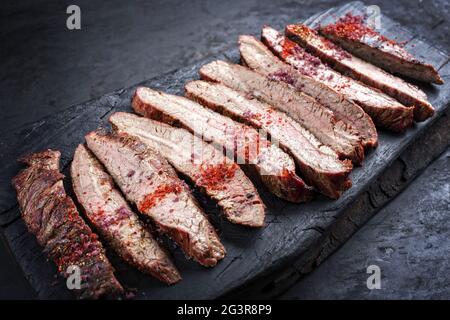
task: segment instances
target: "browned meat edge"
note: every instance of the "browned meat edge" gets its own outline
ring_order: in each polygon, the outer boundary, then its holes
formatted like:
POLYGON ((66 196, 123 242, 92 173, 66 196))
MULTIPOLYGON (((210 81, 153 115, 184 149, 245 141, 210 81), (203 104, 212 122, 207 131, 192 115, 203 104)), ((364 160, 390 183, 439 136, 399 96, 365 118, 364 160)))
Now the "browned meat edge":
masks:
POLYGON ((216 201, 225 216, 230 222, 250 227, 264 227, 265 207, 256 189, 250 180, 233 160, 223 156, 222 152, 193 135, 185 129, 173 127, 160 122, 128 113, 116 112, 109 119, 115 130, 135 136, 150 147, 158 150, 172 165, 178 171, 188 178, 207 195, 216 201))
POLYGON ((186 96, 226 115, 255 127, 264 129, 285 149, 292 155, 299 167, 302 174, 308 182, 313 185, 324 194, 332 198, 338 198, 342 192, 351 186, 351 181, 347 178, 352 168, 348 160, 340 161, 334 151, 320 143, 317 139, 284 113, 275 110, 269 106, 265 105, 254 99, 250 100, 237 92, 220 84, 201 81, 192 81, 185 86, 186 96))
POLYGON ((109 172, 128 200, 136 205, 139 211, 150 218, 161 231, 171 237, 183 250, 188 256, 205 266, 213 266, 224 257, 226 252, 218 236, 186 184, 178 178, 174 170, 157 151, 149 148, 138 139, 126 134, 109 134, 98 130, 85 135, 87 145, 109 172))
POLYGON ((264 26, 261 33, 261 40, 270 50, 282 60, 291 65, 302 74, 306 77, 311 77, 316 81, 325 85, 335 90, 344 96, 348 101, 352 101, 353 104, 346 103, 337 105, 344 109, 346 117, 351 124, 360 134, 362 139, 362 143, 365 148, 372 147, 376 147, 378 143, 378 136, 377 131, 371 117, 365 112, 364 108, 380 108, 387 102, 391 101, 397 103, 394 99, 380 92, 344 76, 325 65, 316 57, 308 53, 301 47, 287 38, 282 34, 276 30, 268 26, 264 26), (359 107, 357 108, 353 107, 356 103, 359 107))
POLYGON ((355 137, 347 131, 342 122, 337 121, 332 111, 326 108, 310 96, 303 93, 297 90, 285 82, 278 81, 274 81, 259 73, 251 70, 243 66, 226 62, 220 60, 216 60, 205 65, 200 68, 199 73, 202 79, 209 81, 221 83, 228 87, 260 100, 287 114, 297 121, 323 143, 331 148, 343 159, 357 159, 358 149, 362 149, 360 139, 355 137))
MULTIPOLYGON (((386 73, 376 67, 364 62, 353 56, 349 53, 338 47, 331 42, 321 37, 314 31, 302 25, 290 25, 286 27, 286 36, 301 45, 340 72, 366 84, 372 86, 381 90, 387 94, 397 99, 406 96, 397 88, 402 87, 412 87, 412 85, 406 83, 402 80, 386 73), (367 69, 364 73, 359 72, 354 69, 347 66, 344 61, 349 58, 351 62, 361 64, 367 69), (370 73, 375 73, 385 78, 389 77, 392 82, 388 85, 374 78, 370 73), (334 54, 330 55, 325 53, 324 50, 332 50, 334 54)), ((403 108, 397 108, 394 110, 386 110, 388 113, 383 116, 390 118, 387 122, 391 123, 389 129, 395 131, 401 132, 412 125, 415 108, 406 106, 403 108)), ((411 105, 409 102, 407 105, 411 105)))
POLYGON ((181 276, 165 251, 145 228, 143 224, 129 206, 126 201, 115 187, 112 179, 104 170, 102 166, 95 157, 85 146, 80 144, 75 152, 71 167, 72 184, 78 200, 84 209, 86 217, 95 228, 110 244, 120 257, 143 272, 147 273, 168 284, 172 284, 181 280, 181 276))
POLYGON ((205 134, 211 134, 212 143, 221 148, 234 151, 238 148, 247 150, 246 154, 245 165, 249 165, 255 167, 262 181, 271 192, 283 199, 293 202, 301 202, 310 201, 314 194, 312 189, 299 177, 295 174, 295 165, 292 159, 275 145, 272 145, 251 128, 234 122, 230 119, 213 112, 204 108, 200 105, 186 98, 182 97, 165 94, 145 87, 141 87, 137 89, 132 101, 132 107, 139 114, 152 119, 162 121, 172 125, 183 127, 197 135, 195 125, 209 127, 214 123, 224 122, 224 127, 214 128, 205 134), (190 113, 200 112, 204 114, 206 110, 209 113, 208 118, 204 123, 197 123, 193 124, 188 117, 190 113), (189 113, 177 111, 177 107, 176 103, 188 104, 189 113), (233 138, 232 141, 228 139, 222 141, 215 136, 215 130, 220 130, 221 137, 233 138), (284 166, 282 172, 273 172, 269 170, 273 167, 284 166), (146 99, 141 97, 147 93, 152 95, 152 99, 146 99), (164 103, 154 100, 155 95, 164 100, 164 103), (256 157, 257 163, 248 158, 250 154, 256 157), (279 161, 281 163, 275 163, 271 160, 271 156, 278 157, 275 161, 279 161), (256 142, 256 150, 252 144, 256 142), (236 133, 235 137, 228 135, 236 133))
MULTIPOLYGON (((301 91, 315 99, 325 107, 332 111, 337 121, 341 123, 341 127, 348 137, 350 142, 354 147, 354 152, 350 158, 354 164, 360 164, 364 158, 364 150, 362 140, 362 133, 357 130, 354 122, 362 122, 365 120, 358 115, 366 113, 358 106, 344 97, 333 89, 313 79, 302 74, 296 69, 282 61, 271 52, 263 43, 259 41, 253 36, 241 35, 239 38, 239 47, 242 59, 249 68, 266 76, 273 80, 282 81, 301 91)), ((369 122, 373 124, 368 115, 369 122)))
POLYGON ((388 38, 366 25, 364 17, 348 14, 335 23, 324 26, 320 28, 319 32, 323 35, 350 52, 363 59, 371 62, 387 71, 425 82, 440 84, 444 83, 442 79, 432 65, 424 63, 415 58, 403 47, 393 40, 388 38))
POLYGON ((64 176, 59 172, 60 151, 47 150, 30 154, 18 160, 28 166, 12 179, 12 183, 16 190, 17 197, 23 220, 29 231, 35 235, 39 244, 43 247, 48 257, 55 262, 61 275, 67 277, 75 272, 68 267, 75 266, 80 268, 81 276, 81 289, 73 289, 80 299, 95 299, 105 296, 116 296, 123 293, 123 288, 114 276, 114 269, 106 257, 104 249, 97 236, 81 218, 73 201, 65 192, 62 180, 64 176))

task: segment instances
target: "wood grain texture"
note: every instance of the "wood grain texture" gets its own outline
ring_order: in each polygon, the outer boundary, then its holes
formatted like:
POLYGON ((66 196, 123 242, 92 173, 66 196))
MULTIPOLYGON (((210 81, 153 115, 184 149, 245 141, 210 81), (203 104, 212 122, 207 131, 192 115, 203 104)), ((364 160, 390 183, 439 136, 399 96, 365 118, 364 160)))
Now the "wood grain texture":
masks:
MULTIPOLYGON (((137 298, 216 298, 230 292, 301 257, 303 262, 296 265, 312 265, 317 258, 307 253, 322 247, 326 248, 328 239, 323 236, 336 228, 342 232, 341 243, 355 230, 346 231, 357 217, 349 218, 348 208, 366 194, 366 201, 375 201, 369 190, 385 170, 391 166, 405 149, 432 127, 436 120, 442 117, 448 106, 450 91, 450 68, 447 55, 412 36, 416 50, 437 66, 446 82, 445 86, 424 88, 437 112, 434 117, 401 135, 380 132, 380 146, 367 154, 363 167, 355 169, 351 176, 354 186, 338 200, 333 201, 320 197, 314 202, 303 205, 289 204, 274 197, 265 190, 260 188, 262 197, 268 208, 267 227, 261 230, 248 230, 230 224, 219 218, 216 206, 199 195, 201 202, 217 227, 228 253, 225 259, 214 269, 205 269, 186 259, 180 250, 169 244, 176 263, 182 274, 184 280, 174 287, 167 287, 154 280, 126 267, 112 255, 113 263, 117 266, 119 277, 126 286, 138 289, 137 298)), ((20 169, 15 160, 21 154, 46 148, 56 148, 62 151, 62 166, 67 169, 75 146, 82 141, 85 133, 100 126, 106 126, 108 114, 114 111, 130 111, 130 100, 136 85, 71 108, 32 124, 5 134, 3 138, 10 142, 2 151, 0 159, 4 165, 0 172, 0 224, 4 227, 5 236, 25 274, 41 298, 52 298, 71 297, 61 280, 55 282, 53 266, 47 261, 31 235, 27 233, 22 222, 18 217, 15 195, 9 183, 11 178, 20 169)), ((169 93, 181 94, 184 83, 197 77, 197 69, 206 61, 139 84, 163 90, 169 93)), ((215 58, 227 59, 235 62, 239 60, 237 48, 215 58)), ((319 259, 325 259, 336 246, 329 246, 329 250, 319 250, 319 259)), ((389 18, 383 17, 391 26, 396 25, 389 18)), ((354 230, 361 225, 355 224, 354 230)), ((367 208, 361 203, 361 209, 367 208)))

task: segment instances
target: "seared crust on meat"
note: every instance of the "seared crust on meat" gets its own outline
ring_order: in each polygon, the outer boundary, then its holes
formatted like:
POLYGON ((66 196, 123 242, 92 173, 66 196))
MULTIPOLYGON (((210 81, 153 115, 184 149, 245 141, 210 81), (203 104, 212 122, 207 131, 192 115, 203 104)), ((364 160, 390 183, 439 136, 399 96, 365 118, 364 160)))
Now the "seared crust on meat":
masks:
POLYGON ((377 108, 381 107, 386 104, 399 104, 394 99, 377 90, 364 85, 348 77, 342 75, 324 64, 316 57, 310 54, 297 44, 293 42, 276 30, 268 26, 262 28, 261 36, 261 40, 267 47, 270 50, 281 59, 293 67, 306 77, 309 77, 326 86, 333 89, 347 99, 360 107, 359 109, 355 108, 349 104, 345 103, 337 106, 344 108, 344 116, 361 135, 362 141, 364 147, 376 147, 378 143, 378 135, 374 124, 366 109, 377 108))
POLYGON ((366 113, 368 113, 378 127, 385 128, 395 131, 402 131, 407 126, 411 124, 412 118, 411 109, 404 106, 399 102, 393 98, 385 94, 378 89, 373 88, 340 73, 334 70, 323 62, 318 58, 308 52, 302 47, 274 29, 266 26, 262 31, 262 40, 269 48, 281 58, 293 66, 298 70, 331 87, 342 94, 348 99, 356 103, 363 108, 366 113))
POLYGON ((179 179, 174 170, 158 152, 151 149, 135 137, 125 134, 107 134, 98 130, 86 135, 87 145, 109 172, 128 200, 135 204, 141 213, 148 216, 160 229, 178 243, 187 255, 203 265, 208 266, 213 266, 225 256, 225 249, 215 231, 190 191, 187 185, 179 179))
POLYGON ((279 142, 280 146, 293 156, 304 178, 321 192, 332 198, 337 198, 345 190, 351 186, 348 176, 352 168, 350 161, 341 161, 333 150, 322 144, 310 133, 302 127, 290 117, 255 99, 248 99, 243 95, 231 89, 220 84, 201 81, 192 81, 185 86, 186 96, 228 116, 259 129, 263 129, 269 133, 272 138, 279 142))
POLYGON ((315 137, 338 153, 341 158, 354 159, 361 150, 361 145, 359 140, 349 133, 341 122, 337 121, 332 111, 326 108, 316 100, 311 97, 297 90, 288 84, 284 82, 270 80, 265 76, 240 65, 230 63, 223 61, 217 60, 202 66, 199 72, 202 79, 223 84, 250 97, 256 98, 272 106, 277 109, 286 113, 301 124, 304 128, 310 131, 315 137))
POLYGON ((381 34, 367 25, 363 16, 355 16, 351 14, 347 14, 335 23, 326 25, 320 27, 319 32, 326 37, 353 54, 382 68, 390 72, 421 81, 439 84, 445 83, 432 65, 422 62, 415 58, 401 45, 395 41, 381 34))
POLYGON ((226 157, 218 150, 211 145, 203 141, 186 130, 181 128, 176 128, 163 123, 129 113, 116 112, 109 119, 115 130, 138 137, 144 143, 160 152, 172 165, 178 171, 185 175, 210 197, 215 200, 221 208, 225 217, 231 222, 251 227, 264 227, 265 207, 256 189, 250 180, 233 160, 226 157))
POLYGON ((275 145, 270 143, 265 137, 249 126, 237 123, 231 119, 206 108, 195 102, 183 97, 167 94, 149 88, 141 87, 136 90, 132 103, 133 108, 137 113, 149 118, 163 121, 169 124, 183 127, 219 148, 245 166, 253 168, 270 191, 281 198, 293 202, 303 202, 311 200, 313 196, 313 192, 295 172, 295 164, 292 158, 275 145))
POLYGON ((404 106, 395 108, 396 114, 390 115, 392 124, 390 128, 395 131, 401 131, 412 125, 413 117, 418 121, 422 121, 434 113, 434 109, 427 101, 426 94, 416 86, 412 85, 397 77, 392 75, 377 67, 354 56, 325 38, 321 37, 317 32, 303 25, 288 25, 286 28, 286 36, 296 42, 328 64, 338 71, 357 80, 382 91, 401 102, 404 106))
POLYGON ((79 267, 81 274, 81 289, 74 289, 80 299, 94 299, 105 296, 115 296, 123 292, 123 288, 114 276, 114 269, 106 257, 103 246, 97 239, 97 235, 93 233, 89 227, 80 216, 75 205, 70 197, 66 195, 62 180, 64 176, 59 171, 60 151, 47 150, 28 155, 18 160, 29 166, 15 176, 12 181, 17 193, 17 197, 23 220, 27 226, 29 231, 35 235, 39 244, 43 247, 48 257, 55 262, 61 275, 68 277, 73 271, 69 267, 79 267))
POLYGON ((178 282, 182 278, 164 250, 160 247, 158 243, 146 229, 138 217, 131 209, 120 193, 114 186, 112 178, 107 174, 101 164, 85 146, 80 144, 75 152, 71 167, 72 184, 79 203, 84 207, 85 214, 91 223, 96 229, 111 245, 120 257, 141 271, 152 275, 162 281, 171 284, 178 282))
POLYGON ((350 156, 353 163, 357 164, 361 163, 364 158, 364 150, 363 146, 367 140, 373 139, 373 132, 377 133, 370 117, 356 104, 348 100, 338 92, 313 78, 300 73, 298 70, 282 61, 271 52, 263 43, 252 36, 243 35, 239 37, 239 47, 242 59, 249 68, 262 74, 273 80, 280 81, 287 83, 296 89, 312 97, 325 107, 333 112, 335 118, 344 132, 350 144, 354 145, 354 151, 350 156), (367 138, 367 126, 372 134, 367 138))

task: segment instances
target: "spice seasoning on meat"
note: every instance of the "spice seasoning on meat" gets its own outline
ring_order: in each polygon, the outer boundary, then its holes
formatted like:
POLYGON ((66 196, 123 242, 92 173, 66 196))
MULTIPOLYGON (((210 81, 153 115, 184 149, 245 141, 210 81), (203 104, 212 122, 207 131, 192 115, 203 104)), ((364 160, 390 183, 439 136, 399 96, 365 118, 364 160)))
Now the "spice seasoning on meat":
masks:
POLYGON ((116 210, 114 215, 106 215, 106 213, 104 210, 100 209, 96 212, 93 218, 95 219, 97 223, 104 227, 108 227, 108 226, 121 224, 124 221, 128 220, 132 214, 130 210, 123 206, 122 206, 116 210))
POLYGON ((255 113, 249 110, 245 110, 247 111, 243 112, 243 117, 247 120, 255 120, 260 121, 262 116, 260 113, 255 113))
POLYGON ((182 190, 182 186, 178 184, 172 183, 174 184, 163 184, 159 186, 158 187, 155 191, 145 196, 144 200, 139 204, 139 209, 142 213, 154 206, 169 194, 172 193, 180 193, 182 190))
POLYGON ((279 70, 279 71, 272 73, 268 75, 268 79, 274 81, 280 81, 293 85, 295 84, 295 80, 292 77, 288 72, 283 70, 279 70))
POLYGON ((78 265, 82 262, 84 258, 89 257, 96 256, 103 252, 98 243, 98 239, 97 235, 93 233, 87 234, 82 233, 76 238, 72 239, 73 241, 66 243, 66 245, 62 247, 57 247, 57 249, 64 249, 59 252, 51 252, 50 254, 55 256, 55 262, 58 268, 58 272, 65 273, 69 265, 78 265))
POLYGON ((365 37, 378 37, 382 41, 392 44, 396 44, 396 42, 380 34, 371 28, 364 24, 365 18, 364 16, 358 15, 356 16, 348 12, 344 17, 340 18, 336 23, 329 25, 323 28, 324 32, 334 34, 339 37, 344 38, 355 41, 359 41, 365 37))
MULTIPOLYGON (((327 39, 323 38, 319 46, 323 49, 327 50, 331 50, 334 57, 338 59, 351 59, 352 55, 335 44, 327 39)), ((294 25, 293 28, 294 33, 306 41, 314 37, 316 38, 319 37, 318 32, 304 25, 294 25)))
POLYGON ((222 190, 226 188, 226 184, 229 179, 233 178, 238 167, 236 163, 230 164, 216 164, 218 165, 202 164, 200 167, 199 177, 197 179, 196 183, 200 186, 207 187, 211 189, 222 190))

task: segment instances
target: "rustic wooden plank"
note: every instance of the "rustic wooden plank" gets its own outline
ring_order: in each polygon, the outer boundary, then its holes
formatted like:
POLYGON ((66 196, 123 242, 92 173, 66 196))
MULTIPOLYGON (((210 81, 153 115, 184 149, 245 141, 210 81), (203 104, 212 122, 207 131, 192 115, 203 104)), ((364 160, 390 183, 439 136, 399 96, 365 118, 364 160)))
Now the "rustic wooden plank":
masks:
POLYGON ((0 160, 3 165, 1 169, 2 176, 0 178, 0 225, 8 223, 11 218, 10 214, 7 220, 3 214, 16 205, 15 194, 10 182, 12 177, 17 173, 20 167, 16 160, 20 156, 27 153, 48 148, 55 148, 60 150, 62 154, 61 159, 61 166, 65 167, 71 159, 75 145, 82 141, 85 133, 98 127, 106 113, 112 109, 117 101, 117 95, 111 94, 94 101, 88 102, 65 110, 53 116, 47 117, 37 122, 21 128, 15 131, 4 133, 2 137, 5 144, 0 155, 0 160))
MULTIPOLYGON (((367 192, 384 171, 392 165, 403 151, 430 128, 436 120, 444 114, 450 100, 450 66, 446 55, 411 35, 410 39, 417 40, 415 48, 440 65, 446 84, 439 87, 430 86, 424 88, 437 111, 436 116, 401 135, 380 132, 380 146, 375 150, 369 152, 362 167, 355 169, 351 176, 354 186, 335 202, 320 196, 312 203, 300 205, 289 204, 276 198, 259 186, 263 199, 268 207, 267 228, 260 230, 249 230, 228 223, 219 218, 214 204, 199 196, 206 210, 218 228, 228 253, 225 259, 214 269, 206 269, 193 262, 186 260, 182 252, 171 243, 167 243, 183 276, 183 281, 175 286, 168 287, 123 265, 112 255, 113 263, 117 267, 119 277, 126 286, 138 289, 137 298, 216 298, 290 263, 300 256, 303 260, 297 266, 308 265, 318 258, 306 253, 319 251, 320 259, 324 259, 335 248, 326 244, 330 239, 323 236, 335 228, 342 232, 342 241, 351 234, 346 231, 351 223, 346 214, 346 209, 367 192), (332 249, 320 250, 321 246, 332 249), (339 225, 336 221, 345 221, 339 225)), ((124 89, 72 108, 5 135, 8 146, 3 146, 0 158, 5 165, 1 168, 0 201, 0 224, 4 225, 5 236, 30 282, 41 298, 58 298, 67 296, 63 281, 58 281, 56 286, 51 285, 55 267, 48 263, 30 234, 26 232, 18 214, 14 193, 8 181, 20 169, 15 160, 20 154, 50 147, 60 149, 63 155, 62 165, 68 167, 75 146, 82 141, 85 133, 99 126, 107 126, 107 116, 114 111, 130 111, 130 100, 136 86, 124 89)), ((207 60, 187 68, 141 83, 171 93, 181 94, 184 82, 197 78, 197 69, 207 60)), ((240 59, 235 48, 221 57, 236 62, 240 59)), ((377 201, 368 196, 367 201, 377 201)))
MULTIPOLYGON (((240 298, 251 297, 257 299, 264 299, 276 297, 284 292, 325 261, 325 259, 341 245, 394 197, 407 187, 429 164, 450 146, 450 109, 447 109, 446 114, 438 119, 435 124, 418 137, 376 180, 369 188, 358 196, 345 210, 338 218, 339 220, 330 228, 323 230, 321 238, 305 252, 293 259, 290 263, 274 272, 251 282, 245 288, 226 294, 225 298, 240 298)), ((410 214, 415 215, 415 211, 410 214)))

